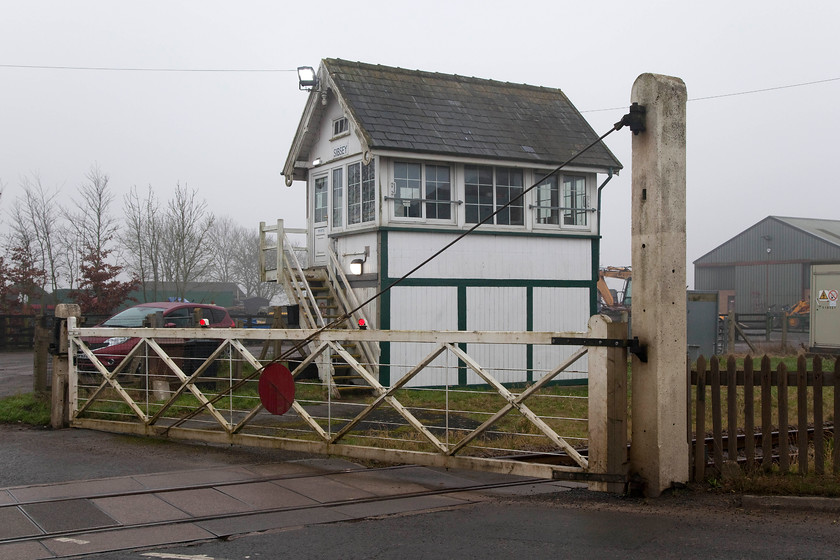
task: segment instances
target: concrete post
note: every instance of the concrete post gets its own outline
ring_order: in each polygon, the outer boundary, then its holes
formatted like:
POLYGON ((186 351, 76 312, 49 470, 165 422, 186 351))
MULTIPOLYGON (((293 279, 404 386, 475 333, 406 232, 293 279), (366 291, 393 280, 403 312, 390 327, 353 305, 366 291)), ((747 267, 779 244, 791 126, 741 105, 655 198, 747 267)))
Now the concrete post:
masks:
MULTIPOLYGON (((594 473, 613 474, 627 474, 627 348, 590 347, 588 351, 589 371, 588 385, 589 399, 589 470, 594 473)), ((597 315, 590 318, 589 325, 589 336, 596 338, 627 339, 627 323, 613 323, 610 318, 604 315, 597 315)), ((624 483, 589 482, 589 490, 619 493, 624 493, 624 483)))
POLYGON ((687 341, 686 328, 686 86, 679 78, 642 73, 633 84, 632 101, 646 108, 646 130, 632 138, 632 253, 633 287, 632 331, 647 348, 648 360, 646 364, 634 356, 632 363, 632 441, 629 467, 644 480, 646 496, 656 496, 674 484, 687 481, 689 474, 689 447, 686 436, 687 403, 685 385, 687 341))
POLYGON ((80 318, 81 314, 80 307, 75 304, 57 304, 55 311, 55 319, 60 322, 60 339, 53 357, 51 413, 51 428, 58 429, 69 426, 70 417, 69 388, 69 365, 67 319, 71 317, 80 318))

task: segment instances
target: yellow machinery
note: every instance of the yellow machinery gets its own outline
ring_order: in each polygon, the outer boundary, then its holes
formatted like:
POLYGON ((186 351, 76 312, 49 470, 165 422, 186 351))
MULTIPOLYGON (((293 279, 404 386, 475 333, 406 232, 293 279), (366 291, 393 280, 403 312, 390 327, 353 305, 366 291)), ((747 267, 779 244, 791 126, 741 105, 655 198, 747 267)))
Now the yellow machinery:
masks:
POLYGON ((630 313, 632 271, 630 267, 618 267, 608 266, 600 269, 597 283, 597 287, 599 295, 599 312, 603 313, 609 316, 617 316, 626 321, 630 313), (606 283, 606 278, 614 278, 624 280, 621 290, 611 290, 606 283))

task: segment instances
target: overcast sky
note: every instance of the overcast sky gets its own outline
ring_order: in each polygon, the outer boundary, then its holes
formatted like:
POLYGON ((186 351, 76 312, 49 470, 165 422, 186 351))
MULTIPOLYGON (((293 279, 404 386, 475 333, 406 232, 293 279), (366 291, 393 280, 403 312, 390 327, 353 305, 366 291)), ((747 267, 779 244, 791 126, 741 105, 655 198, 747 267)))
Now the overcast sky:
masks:
MULTIPOLYGON (((822 168, 836 159, 840 121, 840 73, 838 31, 840 2, 822 1, 794 4, 788 1, 693 2, 430 0, 409 3, 397 0, 341 2, 214 1, 0 0, 0 180, 6 187, 0 203, 4 215, 19 192, 21 179, 37 175, 47 188, 60 188, 68 199, 94 163, 109 175, 119 197, 132 186, 152 186, 162 200, 177 182, 198 189, 213 211, 249 226, 283 217, 292 227, 305 225, 304 185, 285 187, 281 171, 307 95, 297 90, 296 66, 317 66, 324 57, 561 88, 600 135, 626 112, 634 79, 643 72, 680 76, 688 87, 688 263, 769 215, 840 219, 833 170, 822 168), (271 72, 167 72, 16 68, 24 65, 60 67, 275 70, 271 72)), ((606 143, 626 167, 604 190, 602 265, 630 265, 630 132, 613 133, 606 143)))

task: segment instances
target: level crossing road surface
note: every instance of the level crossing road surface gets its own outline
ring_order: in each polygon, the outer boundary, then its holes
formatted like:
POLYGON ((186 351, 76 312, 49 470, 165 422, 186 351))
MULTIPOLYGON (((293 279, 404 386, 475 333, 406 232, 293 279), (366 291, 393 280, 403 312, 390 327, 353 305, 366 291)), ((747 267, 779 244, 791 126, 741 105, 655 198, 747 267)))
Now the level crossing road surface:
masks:
MULTIPOLYGON (((745 507, 739 496, 685 489, 652 501, 590 492, 583 485, 413 466, 360 465, 340 459, 278 450, 195 444, 74 429, 54 430, 0 424, 0 559, 54 558, 231 560, 286 557, 305 558, 493 558, 519 556, 530 558, 837 558, 840 547, 840 511, 774 511, 745 507)), ((32 377, 25 377, 27 392, 32 377)))
POLYGON ((19 352, 0 352, 0 398, 26 393, 31 393, 33 389, 33 352, 29 351, 23 351, 19 352))

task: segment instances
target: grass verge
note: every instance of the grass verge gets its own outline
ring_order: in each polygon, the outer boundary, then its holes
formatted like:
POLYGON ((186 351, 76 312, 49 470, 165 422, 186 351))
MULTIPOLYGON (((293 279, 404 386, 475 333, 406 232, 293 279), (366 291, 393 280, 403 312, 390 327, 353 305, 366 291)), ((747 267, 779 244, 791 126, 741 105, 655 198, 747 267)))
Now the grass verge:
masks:
POLYGON ((39 398, 33 393, 27 393, 4 398, 0 398, 0 423, 11 424, 20 423, 38 426, 50 425, 50 402, 48 398, 39 398))
POLYGON ((779 472, 770 471, 766 473, 758 472, 749 474, 729 480, 719 480, 711 479, 709 483, 712 489, 725 492, 732 492, 744 494, 794 496, 840 497, 840 477, 828 474, 824 475, 809 474, 805 476, 795 473, 784 474, 779 472))

